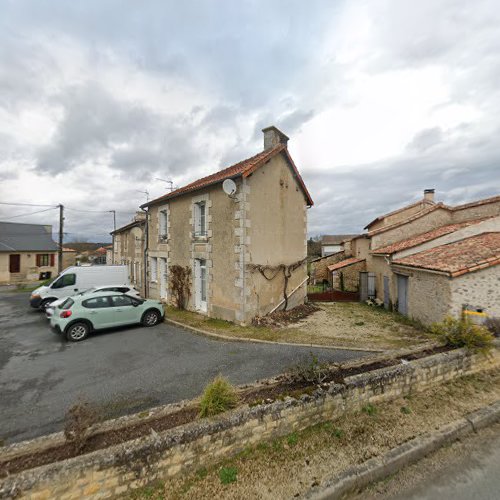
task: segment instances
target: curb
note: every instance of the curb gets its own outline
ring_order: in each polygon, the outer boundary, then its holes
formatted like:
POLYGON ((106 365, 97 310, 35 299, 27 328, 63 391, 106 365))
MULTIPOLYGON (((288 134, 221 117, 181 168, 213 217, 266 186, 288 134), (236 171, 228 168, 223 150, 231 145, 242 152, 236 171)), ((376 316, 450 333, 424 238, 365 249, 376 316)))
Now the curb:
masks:
POLYGON ((473 412, 462 418, 444 426, 435 431, 413 439, 391 450, 382 456, 371 459, 358 466, 353 467, 328 480, 321 486, 310 489, 302 498, 313 500, 339 499, 349 493, 356 491, 397 472, 401 469, 416 462, 440 448, 457 440, 461 437, 471 434, 500 420, 500 401, 473 412))
POLYGON ((164 322, 197 334, 221 340, 233 342, 260 343, 264 344, 279 345, 298 347, 305 347, 323 349, 357 351, 371 353, 384 353, 389 351, 380 349, 338 346, 299 343, 281 342, 258 339, 250 338, 234 337, 207 331, 190 326, 165 317, 164 322))

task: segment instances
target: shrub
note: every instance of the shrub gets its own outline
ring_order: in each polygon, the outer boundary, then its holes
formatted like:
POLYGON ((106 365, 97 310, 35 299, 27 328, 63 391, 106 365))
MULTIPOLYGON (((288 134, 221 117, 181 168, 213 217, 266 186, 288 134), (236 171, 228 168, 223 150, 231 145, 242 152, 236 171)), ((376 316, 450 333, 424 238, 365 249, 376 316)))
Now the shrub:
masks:
POLYGON ((500 337, 500 318, 488 318, 485 322, 484 326, 496 337, 500 337))
POLYGON ((177 265, 170 266, 170 285, 173 296, 175 297, 176 307, 181 310, 185 309, 190 296, 190 292, 191 270, 189 266, 184 267, 177 265))
POLYGON ((459 319, 447 316, 443 321, 432 325, 430 330, 431 334, 446 345, 454 347, 464 347, 474 352, 481 352, 485 354, 489 352, 493 345, 493 336, 486 327, 475 324, 469 317, 465 316, 459 319))
POLYGON ((223 412, 235 407, 237 405, 238 399, 235 389, 225 378, 219 375, 210 383, 206 387, 203 394, 200 405, 200 416, 205 417, 212 416, 223 412))
POLYGON ((219 477, 222 484, 226 485, 237 481, 237 472, 238 472, 236 467, 224 467, 220 469, 219 473, 219 477))
POLYGON ((77 453, 82 451, 89 436, 90 428, 98 422, 97 414, 93 408, 86 402, 81 400, 71 406, 66 414, 66 420, 64 430, 64 435, 67 441, 73 444, 73 445, 77 453))
POLYGON ((320 363, 317 357, 311 352, 309 362, 303 362, 289 369, 285 376, 291 382, 303 383, 304 382, 318 384, 318 385, 322 383, 327 379, 331 369, 327 363, 320 363))

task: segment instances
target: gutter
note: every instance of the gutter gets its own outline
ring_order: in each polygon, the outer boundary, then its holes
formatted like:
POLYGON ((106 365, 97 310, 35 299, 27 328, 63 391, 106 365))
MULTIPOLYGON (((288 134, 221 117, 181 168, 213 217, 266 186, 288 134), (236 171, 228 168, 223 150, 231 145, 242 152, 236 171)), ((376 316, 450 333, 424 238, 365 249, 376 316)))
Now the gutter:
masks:
POLYGON ((149 284, 147 279, 148 259, 149 237, 149 211, 145 209, 141 206, 140 208, 144 211, 146 216, 145 220, 144 239, 144 263, 143 270, 144 286, 144 290, 145 298, 149 298, 149 284))

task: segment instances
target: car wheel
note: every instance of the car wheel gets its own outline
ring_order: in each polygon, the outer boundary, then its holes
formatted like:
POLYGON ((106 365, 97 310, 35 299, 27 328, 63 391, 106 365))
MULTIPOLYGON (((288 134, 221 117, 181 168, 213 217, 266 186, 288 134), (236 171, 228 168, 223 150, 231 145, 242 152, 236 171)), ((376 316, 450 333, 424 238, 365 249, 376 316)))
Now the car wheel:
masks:
POLYGON ((49 305, 57 299, 44 299, 40 304, 39 309, 44 312, 45 312, 46 309, 48 305, 49 305))
POLYGON ((141 322, 144 326, 149 327, 157 325, 160 322, 161 316, 159 312, 153 309, 146 311, 143 316, 141 322))
POLYGON ((67 329, 66 334, 67 339, 71 341, 76 342, 84 340, 90 334, 90 328, 87 323, 81 322, 74 323, 67 329))

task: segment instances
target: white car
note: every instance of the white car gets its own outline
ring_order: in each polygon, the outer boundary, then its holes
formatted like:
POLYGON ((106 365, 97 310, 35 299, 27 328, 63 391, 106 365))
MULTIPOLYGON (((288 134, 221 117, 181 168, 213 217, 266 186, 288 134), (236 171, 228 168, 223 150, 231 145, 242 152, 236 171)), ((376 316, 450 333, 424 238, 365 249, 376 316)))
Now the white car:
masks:
MULTIPOLYGON (((129 285, 117 286, 107 285, 109 286, 104 286, 94 287, 83 291, 78 294, 75 294, 75 296, 79 296, 84 295, 91 293, 98 292, 108 292, 108 291, 121 293, 126 294, 132 297, 137 298, 141 298, 139 293, 133 286, 129 285)), ((55 308, 65 302, 68 297, 64 297, 50 303, 49 305, 45 307, 45 311, 47 319, 50 319, 54 313, 55 308)))

